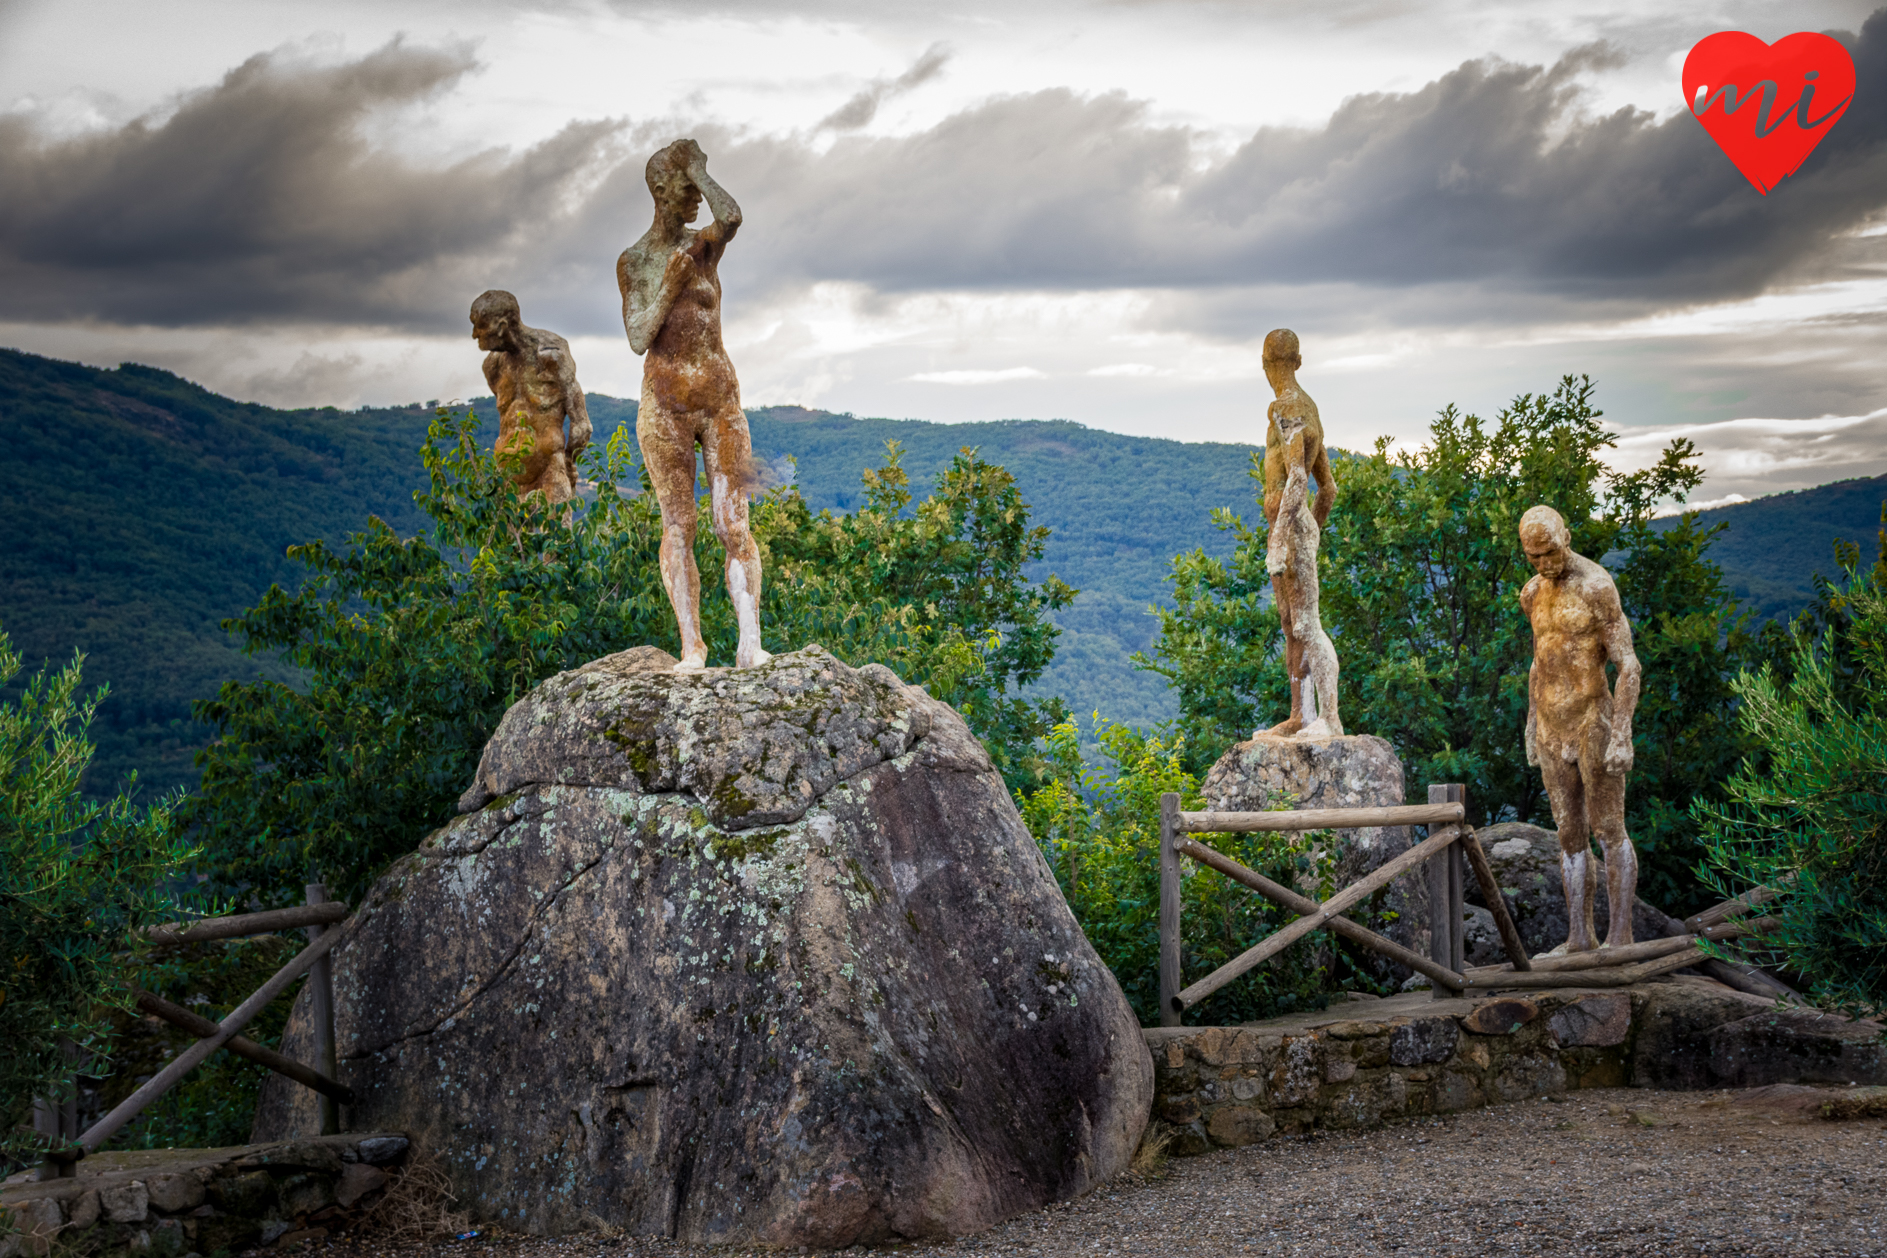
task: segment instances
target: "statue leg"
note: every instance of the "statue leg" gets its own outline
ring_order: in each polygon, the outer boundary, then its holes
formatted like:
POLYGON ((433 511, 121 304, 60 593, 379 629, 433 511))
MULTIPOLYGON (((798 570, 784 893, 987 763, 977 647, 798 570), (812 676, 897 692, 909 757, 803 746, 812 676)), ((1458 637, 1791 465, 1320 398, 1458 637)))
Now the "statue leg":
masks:
POLYGON ((1608 910, 1606 947, 1621 947, 1634 942, 1633 915, 1638 869, 1635 848, 1627 833, 1624 819, 1625 775, 1608 773, 1603 770, 1603 739, 1595 736, 1590 754, 1585 759, 1584 775, 1587 783, 1587 809, 1605 857, 1608 910))
POLYGON ((1284 642, 1286 670, 1290 689, 1290 713, 1286 720, 1260 733, 1278 737, 1292 737, 1304 726, 1303 712, 1304 648, 1296 633, 1295 619, 1297 598, 1294 578, 1288 570, 1272 573, 1274 602, 1280 616, 1284 642))
POLYGON ((1297 636, 1304 663, 1305 685, 1310 692, 1302 697, 1302 709, 1308 721, 1299 737, 1337 737, 1344 733, 1339 715, 1337 690, 1339 671, 1337 653, 1320 620, 1320 590, 1315 569, 1315 537, 1312 533, 1308 566, 1298 581, 1296 609, 1297 636))
POLYGON ((1563 759, 1555 748, 1542 751, 1540 768, 1558 830, 1561 852, 1562 883, 1569 925, 1566 952, 1592 951, 1597 945, 1594 911, 1598 875, 1590 851, 1590 827, 1586 809, 1586 791, 1578 763, 1563 759))
POLYGON ((710 422, 705 449, 715 531, 726 552, 726 586, 736 613, 739 632, 736 665, 743 668, 765 664, 772 656, 762 648, 759 610, 762 591, 762 567, 759 550, 750 530, 748 488, 752 460, 750 435, 743 413, 736 408, 710 422))
POLYGON ((659 563, 662 579, 676 618, 681 648, 680 668, 694 670, 705 666, 708 651, 700 630, 699 600, 700 580, 693 553, 696 529, 694 434, 692 426, 650 404, 646 391, 637 417, 637 439, 663 516, 659 563))

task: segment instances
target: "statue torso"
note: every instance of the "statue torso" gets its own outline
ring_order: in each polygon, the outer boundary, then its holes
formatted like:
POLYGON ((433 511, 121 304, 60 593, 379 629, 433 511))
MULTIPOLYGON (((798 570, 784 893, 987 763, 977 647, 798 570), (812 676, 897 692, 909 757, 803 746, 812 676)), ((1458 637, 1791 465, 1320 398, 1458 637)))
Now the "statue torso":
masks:
POLYGON ((1542 735, 1554 743, 1580 737, 1595 719, 1609 728, 1613 700, 1605 673, 1611 608, 1617 601, 1615 586, 1603 568, 1584 557, 1573 555, 1562 578, 1554 582, 1537 575, 1526 586, 1522 597, 1533 629, 1535 669, 1532 678, 1532 696, 1542 735))

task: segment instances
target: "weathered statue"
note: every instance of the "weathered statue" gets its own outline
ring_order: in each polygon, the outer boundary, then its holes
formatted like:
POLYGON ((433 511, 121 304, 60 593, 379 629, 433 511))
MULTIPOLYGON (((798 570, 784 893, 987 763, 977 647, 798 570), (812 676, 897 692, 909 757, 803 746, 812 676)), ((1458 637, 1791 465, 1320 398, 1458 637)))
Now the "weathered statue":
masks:
POLYGON ((1529 708, 1525 737, 1528 763, 1540 768, 1559 834, 1563 883, 1570 925, 1565 951, 1586 951, 1597 947, 1593 915, 1597 875, 1590 856, 1590 837, 1596 834, 1605 854, 1609 916, 1606 946, 1630 945, 1638 861, 1623 820, 1626 780, 1633 763, 1632 719, 1640 692, 1641 672, 1615 583, 1605 567, 1570 550, 1570 531, 1557 511, 1542 505, 1527 510, 1518 526, 1522 547, 1536 572, 1519 597, 1533 628, 1535 651, 1529 681, 1529 708), (1616 694, 1607 686, 1606 662, 1617 667, 1616 694))
POLYGON ((1275 737, 1324 738, 1342 735, 1337 693, 1338 661, 1333 644, 1321 625, 1317 565, 1320 536, 1337 496, 1316 403, 1298 385, 1295 374, 1302 364, 1298 337, 1290 329, 1277 329, 1266 335, 1262 365, 1277 398, 1269 407, 1264 466, 1264 511, 1269 529, 1267 564, 1282 625, 1291 699, 1289 719, 1263 732, 1275 737), (1318 488, 1313 500, 1308 492, 1312 478, 1318 488))
POLYGON ((577 479, 575 461, 590 441, 592 430, 583 391, 576 378, 574 360, 567 341, 556 333, 524 326, 516 297, 503 290, 488 290, 473 302, 470 315, 477 346, 488 351, 483 370, 497 403, 500 426, 495 448, 498 453, 525 452, 525 463, 515 482, 520 496, 539 491, 553 504, 573 498, 577 479), (569 420, 568 439, 565 433, 566 415, 569 420))
POLYGON ((707 173, 705 156, 695 140, 677 140, 648 161, 646 178, 654 200, 654 222, 646 234, 620 256, 617 268, 625 328, 633 351, 646 357, 636 435, 663 514, 660 571, 677 619, 682 649, 680 669, 700 669, 708 652, 700 631, 700 578, 693 554, 696 526, 696 444, 703 450, 711 495, 713 527, 727 554, 726 583, 739 626, 736 666, 751 667, 772 658, 762 649, 759 615, 762 575, 759 551, 749 529, 748 496, 752 452, 735 372, 722 344, 718 261, 742 222, 741 209, 707 173), (697 231, 689 228, 705 196, 714 221, 697 231))

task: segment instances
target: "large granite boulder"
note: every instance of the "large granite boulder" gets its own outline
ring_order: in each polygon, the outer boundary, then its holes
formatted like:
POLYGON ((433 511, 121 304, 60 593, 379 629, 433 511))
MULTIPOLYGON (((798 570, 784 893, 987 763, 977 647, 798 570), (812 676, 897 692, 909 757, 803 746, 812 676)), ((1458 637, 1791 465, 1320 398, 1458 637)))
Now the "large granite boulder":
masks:
MULTIPOLYGON (((1210 811, 1258 811, 1279 807, 1318 809, 1395 806, 1405 803, 1403 768, 1387 740, 1368 735, 1299 740, 1259 735, 1233 746, 1210 769, 1201 788, 1210 811)), ((1393 940, 1426 956, 1429 950, 1428 886, 1420 870, 1394 881, 1367 909, 1351 914, 1393 940)), ((1337 852, 1336 885, 1341 888, 1361 879, 1418 841, 1406 825, 1333 831, 1337 852)), ((1377 968, 1380 977, 1398 983, 1410 977, 1408 968, 1370 951, 1365 963, 1377 968)))
MULTIPOLYGON (((509 711, 487 749, 460 816, 388 872, 348 924, 334 955, 341 1075, 361 1099, 348 1124, 401 1131, 441 1162, 473 1216, 539 1234, 605 1226, 693 1241, 823 1247, 966 1233, 1095 1186, 1129 1164, 1152 1104, 1152 1063, 1126 999, 1077 926, 988 757, 955 712, 876 665, 855 670, 814 646, 746 671, 670 672, 671 659, 646 647, 550 678, 509 711)), ((290 1084, 266 1098, 257 1135, 305 1131, 313 1108, 290 1084)), ((306 1007, 296 1008, 288 1052, 307 1040, 306 1007)))

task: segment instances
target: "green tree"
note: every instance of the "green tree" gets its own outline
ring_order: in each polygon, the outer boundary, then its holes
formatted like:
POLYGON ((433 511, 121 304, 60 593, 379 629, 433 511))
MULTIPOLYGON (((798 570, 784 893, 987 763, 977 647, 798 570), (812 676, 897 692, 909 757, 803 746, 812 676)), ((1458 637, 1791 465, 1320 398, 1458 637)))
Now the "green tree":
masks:
POLYGON ((1708 884, 1724 898, 1763 884, 1782 892, 1762 910, 1780 922, 1753 947, 1726 949, 1783 966, 1806 979, 1815 1004, 1865 1016, 1887 1010, 1887 535, 1883 531, 1882 558, 1872 571, 1861 570, 1850 552, 1847 580, 1828 589, 1831 617, 1821 633, 1797 635, 1787 681, 1770 665, 1737 678, 1741 726, 1766 749, 1765 762, 1750 761, 1730 779, 1727 800, 1697 803, 1692 811, 1704 828, 1708 884))
POLYGON ((1070 605, 1077 592, 1052 574, 1036 585, 1025 570, 1042 556, 1050 530, 1029 524, 1029 509, 1010 474, 964 447, 938 479, 934 493, 914 508, 898 442, 888 442, 885 466, 865 473, 866 504, 853 514, 811 513, 797 493, 771 494, 755 511, 754 526, 766 549, 774 621, 787 642, 820 641, 852 663, 876 660, 958 708, 989 750, 1012 789, 1033 789, 1049 771, 1038 747, 1054 723, 1067 718, 1059 700, 1029 699, 1018 694, 1052 662, 1059 631, 1045 615, 1070 605))
MULTIPOLYGON (((147 808, 133 805, 134 778, 111 801, 88 801, 79 791, 80 778, 95 752, 87 731, 106 690, 82 697, 82 656, 57 673, 39 672, 31 678, 17 702, 0 703, 0 1045, 0 1159, 28 1160, 35 1142, 21 1130, 36 1096, 60 1099, 70 1094, 68 1044, 96 1063, 112 1048, 112 1011, 129 1008, 131 992, 124 975, 139 953, 132 931, 180 913, 175 887, 196 851, 172 830, 168 800, 147 808)), ((0 629, 0 688, 20 673, 21 659, 0 629)))
MULTIPOLYGON (((180 817, 206 837, 210 866, 223 884, 270 903, 298 901, 307 874, 317 871, 338 896, 355 900, 385 866, 449 817, 503 711, 549 675, 643 642, 678 651, 677 630, 658 575, 659 511, 640 479, 626 428, 585 463, 595 499, 558 508, 516 495, 504 469, 478 448, 476 418, 441 410, 422 450, 430 485, 415 498, 433 525, 429 534, 403 539, 377 518, 339 549, 317 542, 290 549, 308 575, 294 594, 274 586, 254 609, 227 624, 250 652, 276 656, 301 672, 300 683, 230 683, 195 712, 218 735, 199 757, 203 783, 180 817)), ((1055 631, 1041 616, 1074 594, 1054 579, 1031 588, 1022 567, 1040 556, 1046 530, 1029 528, 1027 508, 1006 473, 964 452, 914 511, 894 453, 889 466, 867 476, 873 499, 852 517, 810 512, 790 487, 754 504, 753 521, 767 571, 763 618, 776 649, 817 640, 851 664, 880 660, 963 711, 1014 781, 1031 774, 1030 741, 1055 712, 1013 695, 1051 659, 1055 631)), ((737 627, 718 575, 726 564, 703 501, 697 535, 703 626, 713 660, 731 660, 737 627)))
MULTIPOLYGON (((1040 846, 1086 936, 1115 975, 1142 1025, 1158 1025, 1159 801, 1165 791, 1179 794, 1182 808, 1203 808, 1197 778, 1185 766, 1185 738, 1168 726, 1148 731, 1096 718, 1096 736, 1114 771, 1090 770, 1082 758, 1079 729, 1073 721, 1058 722, 1047 737, 1047 782, 1020 803, 1024 820, 1040 846)), ((1198 981, 1295 917, 1207 867, 1182 860, 1182 982, 1198 981)), ((1321 963, 1317 942, 1303 941, 1215 993, 1186 1014, 1188 1021, 1202 1025, 1231 1024, 1322 1005, 1336 982, 1321 963)), ((1327 833, 1207 836, 1217 850, 1278 881, 1326 899, 1334 891, 1327 833)))
MULTIPOLYGON (((1627 474, 1608 471, 1601 455, 1615 440, 1600 424, 1590 379, 1566 377, 1552 394, 1521 395, 1489 425, 1450 406, 1435 419, 1426 447, 1393 453, 1387 438, 1369 455, 1335 459, 1339 496, 1319 557, 1322 617, 1342 659, 1340 693, 1345 729, 1387 737, 1403 759, 1412 798, 1432 782, 1464 782, 1475 817, 1551 822, 1538 772, 1525 764, 1523 737, 1532 636, 1517 598, 1532 573, 1517 542, 1517 520, 1532 504, 1552 504, 1566 520, 1579 553, 1610 561, 1645 669, 1646 687, 1634 725, 1638 762, 1628 800, 1628 821, 1642 854, 1645 894, 1677 912, 1701 895, 1693 871, 1699 853, 1681 801, 1714 792, 1746 746, 1734 730, 1730 678, 1754 644, 1706 551, 1715 531, 1688 517, 1668 532, 1651 528, 1652 508, 1667 498, 1683 499, 1701 480, 1689 442, 1674 441, 1654 468, 1627 474)), ((1280 720, 1288 706, 1277 614, 1270 604, 1265 528, 1223 511, 1214 518, 1238 543, 1227 561, 1190 551, 1172 561, 1173 608, 1161 612, 1162 636, 1141 664, 1171 679, 1192 742, 1195 771, 1256 728, 1280 720)))

